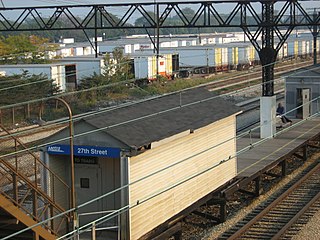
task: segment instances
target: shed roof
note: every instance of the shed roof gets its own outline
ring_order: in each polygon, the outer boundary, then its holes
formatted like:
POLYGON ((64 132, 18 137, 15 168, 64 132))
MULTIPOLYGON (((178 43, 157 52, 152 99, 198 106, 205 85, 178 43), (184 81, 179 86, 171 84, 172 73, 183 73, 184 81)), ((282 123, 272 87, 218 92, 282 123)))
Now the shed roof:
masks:
POLYGON ((299 77, 300 78, 302 77, 315 76, 319 77, 320 73, 320 64, 315 64, 317 65, 313 65, 305 67, 299 68, 299 69, 295 71, 290 73, 287 77, 288 78, 295 78, 299 77))
POLYGON ((104 128, 104 131, 131 147, 138 148, 153 142, 161 140, 190 129, 194 130, 205 126, 219 120, 239 112, 240 108, 216 95, 205 88, 199 88, 185 91, 180 93, 170 94, 157 98, 152 99, 128 106, 116 109, 97 116, 83 119, 84 121, 98 128, 104 128))

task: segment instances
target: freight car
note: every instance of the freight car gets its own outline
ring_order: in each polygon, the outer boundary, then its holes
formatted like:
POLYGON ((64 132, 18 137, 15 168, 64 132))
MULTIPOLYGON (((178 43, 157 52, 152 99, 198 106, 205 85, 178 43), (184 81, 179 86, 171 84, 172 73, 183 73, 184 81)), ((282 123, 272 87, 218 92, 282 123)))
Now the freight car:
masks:
POLYGON ((158 57, 158 60, 155 55, 151 55, 139 54, 134 57, 134 68, 135 78, 139 79, 143 79, 154 80, 157 78, 157 74, 172 80, 173 76, 173 72, 179 70, 179 65, 178 58, 176 54, 163 54, 158 57))
MULTIPOLYGON (((187 77, 191 74, 210 74, 229 71, 232 70, 246 70, 255 65, 260 65, 260 60, 257 52, 250 42, 246 42, 243 43, 207 44, 209 45, 170 47, 162 47, 160 51, 161 53, 159 59, 158 74, 171 78, 172 76, 183 77, 187 77), (170 57, 168 56, 175 56, 175 58, 170 57), (162 63, 163 60, 165 64, 162 63), (163 68, 168 67, 168 69, 163 68)), ((278 52, 277 61, 281 61, 289 59, 307 59, 313 56, 313 40, 309 37, 300 38, 296 37, 290 37, 283 45, 278 52)), ((142 76, 150 80, 155 79, 156 73, 156 62, 153 51, 152 49, 145 49, 134 54, 138 55, 145 54, 150 59, 154 59, 149 61, 153 61, 153 67, 144 67, 144 70, 135 66, 135 74, 136 78, 141 78, 142 76), (141 71, 145 71, 146 72, 141 76, 141 71)), ((317 43, 317 52, 319 49, 319 40, 317 43)), ((135 64, 140 64, 142 63, 135 60, 135 64)))
MULTIPOLYGON (((178 63, 171 63, 177 67, 172 72, 175 73, 179 73, 175 76, 184 76, 188 77, 189 73, 194 74, 209 74, 228 71, 231 70, 241 70, 248 69, 253 64, 255 59, 256 59, 255 50, 250 43, 234 44, 236 43, 231 43, 227 44, 210 45, 196 46, 187 46, 175 48, 161 48, 161 56, 168 55, 173 55, 177 57, 173 60, 178 63)), ((135 74, 136 78, 144 77, 148 77, 149 81, 153 79, 155 75, 154 69, 141 75, 141 68, 135 66, 135 74)), ((150 59, 154 54, 152 49, 148 50, 144 49, 142 52, 137 51, 136 56, 132 56, 135 60, 135 64, 141 64, 141 60, 136 60, 142 57, 138 56, 143 54, 149 56, 150 59)), ((165 72, 171 72, 168 68, 165 72)), ((160 70, 158 74, 163 75, 160 70)), ((152 64, 156 67, 156 62, 152 64)), ((145 66, 144 71, 148 70, 145 66)), ((158 69, 161 69, 160 64, 158 69)))

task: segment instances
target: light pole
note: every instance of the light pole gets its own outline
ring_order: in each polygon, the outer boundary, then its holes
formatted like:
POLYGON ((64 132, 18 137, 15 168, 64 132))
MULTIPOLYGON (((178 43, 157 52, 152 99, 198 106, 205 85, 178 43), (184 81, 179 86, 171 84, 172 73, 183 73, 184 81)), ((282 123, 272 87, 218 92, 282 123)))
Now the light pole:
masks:
MULTIPOLYGON (((73 149, 74 144, 73 140, 74 136, 73 123, 72 115, 72 111, 69 104, 63 99, 58 97, 54 97, 55 100, 62 102, 67 109, 68 110, 69 118, 69 134, 70 154, 70 164, 71 172, 70 170, 71 176, 71 184, 70 203, 70 207, 71 209, 75 209, 76 205, 75 188, 75 182, 74 163, 74 147, 73 149)), ((75 211, 72 211, 71 214, 72 227, 74 230, 77 225, 76 220, 77 222, 75 211)))
POLYGON ((160 32, 159 23, 160 25, 159 18, 159 4, 157 4, 156 0, 154 0, 154 8, 156 20, 156 79, 159 80, 159 63, 160 43, 159 43, 160 41, 159 36, 160 32))

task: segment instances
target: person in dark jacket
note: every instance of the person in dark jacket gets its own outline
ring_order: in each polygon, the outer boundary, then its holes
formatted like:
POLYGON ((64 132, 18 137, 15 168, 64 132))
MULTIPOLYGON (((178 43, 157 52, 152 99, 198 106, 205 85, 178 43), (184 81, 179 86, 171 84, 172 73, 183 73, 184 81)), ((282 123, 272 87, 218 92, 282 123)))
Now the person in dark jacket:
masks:
POLYGON ((281 119, 283 123, 288 123, 289 121, 290 125, 292 124, 292 120, 291 120, 284 115, 285 114, 285 110, 283 105, 281 104, 283 103, 279 103, 276 111, 276 115, 281 117, 281 119))

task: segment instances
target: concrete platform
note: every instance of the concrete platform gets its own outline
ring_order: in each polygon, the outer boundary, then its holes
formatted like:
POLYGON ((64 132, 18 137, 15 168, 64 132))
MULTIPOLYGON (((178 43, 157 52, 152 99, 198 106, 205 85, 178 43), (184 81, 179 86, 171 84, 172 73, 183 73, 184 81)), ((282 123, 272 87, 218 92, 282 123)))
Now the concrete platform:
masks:
POLYGON ((252 133, 251 138, 248 136, 237 140, 237 152, 251 145, 251 149, 244 151, 238 157, 237 165, 238 169, 238 177, 249 177, 261 172, 265 172, 267 168, 275 164, 305 145, 310 140, 320 135, 320 118, 314 118, 306 121, 296 122, 291 126, 278 131, 275 137, 263 141, 260 137, 258 133, 252 133))

